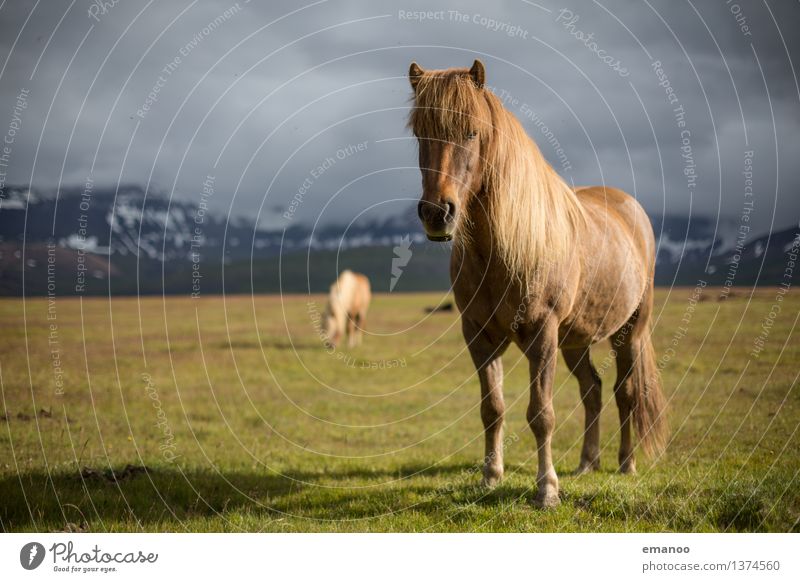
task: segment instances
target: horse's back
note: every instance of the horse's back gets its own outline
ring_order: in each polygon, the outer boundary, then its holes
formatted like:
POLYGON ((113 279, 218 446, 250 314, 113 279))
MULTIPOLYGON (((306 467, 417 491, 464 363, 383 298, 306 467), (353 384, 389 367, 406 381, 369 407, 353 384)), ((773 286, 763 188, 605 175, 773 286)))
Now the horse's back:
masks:
POLYGON ((369 305, 371 298, 371 287, 368 279, 365 275, 348 270, 343 270, 336 282, 332 285, 331 292, 338 294, 340 304, 345 312, 352 315, 365 312, 369 305))
POLYGON ((634 197, 619 189, 601 186, 588 186, 576 188, 575 192, 589 216, 590 222, 589 227, 601 231, 605 236, 616 237, 608 231, 619 229, 632 241, 639 255, 645 264, 651 269, 655 266, 655 241, 651 223, 644 209, 634 197))

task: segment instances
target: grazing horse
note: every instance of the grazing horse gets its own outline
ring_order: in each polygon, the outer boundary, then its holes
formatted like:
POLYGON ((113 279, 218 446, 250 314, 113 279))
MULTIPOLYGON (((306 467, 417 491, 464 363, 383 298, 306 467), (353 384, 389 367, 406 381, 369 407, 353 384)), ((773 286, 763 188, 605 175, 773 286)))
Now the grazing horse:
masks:
POLYGON ((485 432, 484 485, 495 486, 503 476, 503 422, 504 414, 502 354, 513 341, 529 359, 530 397, 526 418, 538 444, 537 507, 553 507, 559 503, 558 480, 552 461, 551 442, 555 420, 552 397, 557 351, 560 347, 567 365, 578 381, 585 412, 584 439, 578 473, 600 468, 599 418, 601 411, 601 380, 590 358, 590 345, 610 338, 616 358, 617 376, 614 391, 621 427, 619 466, 622 473, 636 472, 630 426, 634 425, 645 454, 660 453, 666 441, 665 407, 650 332, 656 245, 649 219, 634 198, 619 190, 607 187, 570 188, 549 164, 518 121, 485 86, 485 68, 477 59, 471 69, 424 70, 413 62, 408 73, 415 99, 408 123, 418 141, 423 190, 417 211, 430 241, 453 241, 450 272, 457 305, 462 315, 462 331, 479 377, 482 398, 480 409, 485 432))
POLYGON ((327 341, 332 347, 336 347, 343 336, 347 335, 349 347, 353 347, 361 343, 367 313, 371 299, 371 287, 367 277, 349 270, 344 270, 330 287, 329 298, 325 313, 325 333, 327 341))

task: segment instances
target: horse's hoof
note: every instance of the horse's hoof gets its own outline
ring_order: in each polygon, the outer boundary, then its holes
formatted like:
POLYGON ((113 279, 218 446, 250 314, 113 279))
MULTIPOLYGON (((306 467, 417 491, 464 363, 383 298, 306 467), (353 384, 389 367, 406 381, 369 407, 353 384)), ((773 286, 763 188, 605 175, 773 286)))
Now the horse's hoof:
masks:
POLYGON ((637 471, 636 470, 635 463, 631 462, 627 462, 622 464, 619 469, 620 474, 629 475, 635 475, 637 471))
POLYGON ((571 473, 575 476, 578 476, 586 474, 591 472, 600 470, 600 465, 599 461, 591 462, 586 462, 582 461, 576 469, 571 473))
POLYGON ((545 510, 549 509, 553 509, 557 507, 560 503, 560 499, 557 493, 550 493, 543 495, 537 495, 533 503, 536 508, 545 510))
POLYGON ((491 478, 483 477, 480 483, 482 488, 489 489, 493 489, 501 483, 501 479, 497 478, 491 478))
POLYGON ((503 471, 486 467, 484 467, 482 480, 481 481, 481 485, 486 488, 491 489, 499 485, 502 480, 503 476, 503 471))

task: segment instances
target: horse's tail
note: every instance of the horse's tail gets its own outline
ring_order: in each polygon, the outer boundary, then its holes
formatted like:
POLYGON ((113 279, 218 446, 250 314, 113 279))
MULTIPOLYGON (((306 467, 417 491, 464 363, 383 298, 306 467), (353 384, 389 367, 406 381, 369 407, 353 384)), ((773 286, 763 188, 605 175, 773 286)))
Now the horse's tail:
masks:
POLYGON ((634 396, 634 421, 640 445, 644 453, 650 457, 656 456, 664 450, 668 435, 668 425, 666 415, 666 402, 663 394, 660 376, 656 361, 655 352, 651 335, 651 327, 649 319, 635 344, 638 348, 634 353, 633 369, 631 371, 634 396))

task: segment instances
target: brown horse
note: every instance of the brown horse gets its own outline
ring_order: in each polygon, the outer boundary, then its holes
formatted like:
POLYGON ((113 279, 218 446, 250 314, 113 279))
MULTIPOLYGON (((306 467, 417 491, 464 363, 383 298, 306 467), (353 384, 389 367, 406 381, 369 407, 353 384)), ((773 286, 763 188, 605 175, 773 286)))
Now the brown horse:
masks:
POLYGON ((349 347, 353 347, 361 343, 367 313, 371 299, 371 287, 367 277, 349 270, 344 270, 330 288, 329 299, 325 314, 325 333, 327 341, 331 346, 336 347, 343 336, 347 335, 349 347))
POLYGON ((537 506, 550 507, 559 504, 558 481, 550 450, 555 421, 552 394, 558 348, 578 381, 585 410, 585 434, 578 473, 600 467, 599 418, 601 410, 601 382, 590 358, 590 345, 610 338, 616 356, 617 376, 614 391, 621 425, 620 472, 635 472, 631 425, 635 425, 642 449, 649 454, 661 452, 666 439, 665 408, 650 333, 652 309, 655 243, 650 223, 643 209, 630 195, 610 187, 588 187, 572 190, 548 163, 518 121, 485 86, 485 68, 477 59, 471 69, 424 70, 413 62, 408 73, 415 97, 408 125, 418 140, 423 190, 417 211, 430 241, 454 240, 450 271, 456 302, 462 314, 462 331, 479 376, 482 398, 480 411, 485 431, 484 485, 494 486, 503 476, 502 430, 504 413, 502 355, 512 341, 530 360, 530 398, 526 417, 538 444, 537 506))

